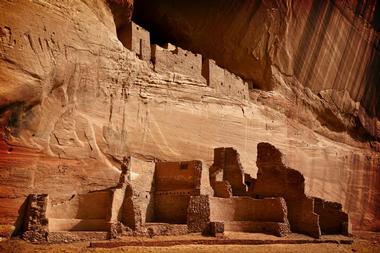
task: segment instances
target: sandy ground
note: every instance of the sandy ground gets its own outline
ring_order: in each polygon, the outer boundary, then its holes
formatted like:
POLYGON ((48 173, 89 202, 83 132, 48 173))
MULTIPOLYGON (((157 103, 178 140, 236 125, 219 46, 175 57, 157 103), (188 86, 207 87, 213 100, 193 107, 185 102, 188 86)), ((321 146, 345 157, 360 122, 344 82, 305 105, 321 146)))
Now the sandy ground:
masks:
POLYGON ((33 244, 17 239, 0 242, 0 253, 36 253, 40 252, 45 253, 85 253, 89 252, 106 253, 117 253, 128 252, 132 253, 149 252, 188 253, 200 252, 209 253, 230 253, 235 252, 244 253, 253 252, 257 253, 266 252, 272 253, 276 252, 297 253, 315 253, 319 252, 328 253, 352 252, 375 253, 380 253, 380 233, 363 233, 355 236, 353 245, 334 244, 332 243, 310 244, 295 244, 253 245, 190 245, 182 246, 160 247, 125 247, 108 249, 98 248, 90 248, 88 242, 82 243, 56 244, 47 244, 43 245, 33 244))

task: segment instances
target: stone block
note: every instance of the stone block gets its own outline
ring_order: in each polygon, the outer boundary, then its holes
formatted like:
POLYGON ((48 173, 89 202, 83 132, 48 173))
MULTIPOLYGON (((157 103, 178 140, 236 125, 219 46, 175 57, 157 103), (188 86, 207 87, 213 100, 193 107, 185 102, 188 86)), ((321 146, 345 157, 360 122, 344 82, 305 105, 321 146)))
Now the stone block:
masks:
POLYGON ((215 237, 216 236, 222 236, 224 233, 224 223, 222 222, 211 222, 210 221, 209 226, 210 235, 215 237))

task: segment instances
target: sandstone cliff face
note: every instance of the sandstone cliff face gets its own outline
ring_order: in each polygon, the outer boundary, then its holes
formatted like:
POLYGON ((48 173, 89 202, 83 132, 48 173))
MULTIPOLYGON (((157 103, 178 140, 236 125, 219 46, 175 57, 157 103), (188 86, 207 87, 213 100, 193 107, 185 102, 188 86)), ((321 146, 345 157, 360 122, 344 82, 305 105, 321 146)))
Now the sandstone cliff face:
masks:
MULTIPOLYGON (((277 71, 289 78, 292 86, 299 85, 306 87, 321 97, 323 101, 331 104, 331 109, 338 118, 347 118, 346 114, 359 116, 360 122, 353 122, 352 118, 346 120, 341 127, 356 128, 362 124, 372 136, 379 135, 379 127, 371 118, 380 116, 379 60, 380 62, 378 26, 376 31, 373 26, 379 19, 380 7, 376 6, 376 1, 269 1, 198 1, 174 1, 170 0, 156 1, 138 0, 135 4, 134 19, 149 29, 157 42, 173 41, 185 48, 201 53, 215 59, 218 64, 251 81, 253 86, 267 90, 274 89, 277 84, 273 77, 277 71)), ((338 122, 327 122, 334 126, 338 122)))
MULTIPOLYGON (((191 24, 177 29, 167 27, 173 35, 173 41, 211 57, 245 77, 253 79, 257 86, 273 91, 252 90, 248 99, 242 99, 234 94, 221 93, 192 77, 165 71, 154 71, 152 63, 140 60, 118 40, 117 31, 130 16, 131 1, 114 1, 107 3, 101 0, 89 1, 0 1, 0 126, 1 130, 0 153, 0 226, 2 231, 11 232, 27 195, 31 193, 47 193, 58 198, 114 185, 119 175, 119 166, 123 156, 130 154, 146 159, 177 160, 201 159, 211 166, 214 146, 233 146, 240 152, 242 162, 252 175, 256 173, 256 145, 263 140, 278 146, 286 156, 289 166, 299 168, 305 177, 305 189, 309 195, 343 203, 344 210, 349 213, 356 229, 379 229, 380 160, 378 139, 380 125, 378 119, 379 95, 377 70, 378 52, 374 51, 378 33, 360 16, 350 20, 351 10, 323 4, 319 8, 323 14, 331 8, 329 22, 309 12, 317 4, 309 2, 302 13, 299 6, 275 2, 252 5, 259 15, 235 24, 245 23, 244 27, 231 26, 215 52, 208 50, 216 44, 203 46, 195 41, 203 39, 201 35, 191 33, 191 24), (263 21, 265 25, 243 36, 244 31, 251 31, 249 24, 263 21), (310 23, 327 28, 324 33, 312 31, 310 23), (192 39, 186 43, 179 40, 183 34, 192 39), (285 20, 281 23, 271 22, 278 19, 285 20), (118 6, 126 11, 120 14, 118 6), (298 29, 307 31, 299 34, 298 29), (221 55, 227 59, 217 59, 221 55)), ((228 10, 230 15, 243 8, 247 14, 252 13, 246 6, 228 10)), ((220 26, 212 31, 226 31, 220 16, 216 21, 220 26)), ((200 27, 208 23, 197 16, 200 27)), ((188 23, 194 9, 189 9, 188 23)))

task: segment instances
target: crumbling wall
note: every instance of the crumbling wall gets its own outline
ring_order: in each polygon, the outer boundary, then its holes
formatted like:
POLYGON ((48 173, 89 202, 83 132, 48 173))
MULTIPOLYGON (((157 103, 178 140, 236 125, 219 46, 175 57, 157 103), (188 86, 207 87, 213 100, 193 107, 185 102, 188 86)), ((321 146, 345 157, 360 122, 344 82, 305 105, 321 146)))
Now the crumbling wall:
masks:
POLYGON ((142 215, 142 211, 137 203, 137 198, 135 193, 130 184, 128 184, 125 190, 125 198, 123 204, 123 211, 122 220, 121 218, 122 223, 131 229, 135 230, 139 230, 141 226, 143 223, 142 215))
POLYGON ((247 188, 244 182, 244 172, 243 168, 241 164, 239 155, 235 149, 231 148, 215 148, 214 151, 214 161, 213 165, 209 168, 210 174, 210 183, 214 190, 216 196, 225 196, 229 184, 225 183, 225 187, 219 183, 217 185, 217 176, 222 173, 223 180, 229 183, 232 189, 232 194, 236 196, 242 196, 246 195, 247 188))
POLYGON ((283 197, 286 201, 288 209, 288 217, 292 232, 298 232, 307 234, 317 238, 320 237, 321 233, 319 215, 315 212, 314 199, 305 195, 305 182, 303 175, 299 172, 286 166, 283 162, 282 153, 272 145, 268 143, 258 143, 257 167, 258 167, 257 179, 254 186, 253 195, 258 198, 273 197, 283 197))
POLYGON ((46 212, 48 204, 48 194, 32 194, 28 196, 28 201, 27 205, 23 229, 24 231, 23 238, 30 241, 46 241, 48 234, 48 226, 49 222, 47 218, 46 212))
POLYGON ((206 195, 202 195, 200 196, 191 196, 187 211, 187 222, 188 230, 190 233, 197 232, 207 233, 208 231, 208 227, 210 220, 210 204, 209 199, 210 197, 206 195))
POLYGON ((286 203, 288 208, 288 218, 290 225, 291 231, 306 234, 316 238, 319 238, 321 235, 321 230, 319 224, 319 215, 315 213, 314 206, 314 199, 309 197, 305 197, 298 199, 286 199, 286 203))
POLYGON ((230 96, 234 96, 245 100, 249 98, 249 94, 248 83, 247 83, 239 77, 228 71, 220 67, 216 64, 214 60, 203 58, 202 63, 202 75, 206 80, 208 85, 213 88, 218 92, 230 96))
POLYGON ((115 188, 110 190, 113 192, 112 216, 110 220, 113 225, 121 223, 130 229, 138 231, 141 231, 142 227, 145 223, 154 220, 154 204, 153 200, 154 192, 154 175, 155 163, 152 161, 145 161, 133 156, 131 156, 122 163, 122 172, 119 181, 119 185, 115 188))
POLYGON ((122 27, 118 29, 118 37, 125 47, 132 51, 136 53, 138 57, 142 60, 149 61, 151 60, 150 34, 150 33, 138 25, 132 22, 129 22, 122 27))
POLYGON ((202 74, 206 80, 209 86, 213 88, 218 88, 218 86, 221 90, 222 88, 225 84, 224 75, 224 69, 220 67, 216 64, 214 60, 203 58, 202 61, 202 74))
POLYGON ((229 182, 227 181, 215 181, 213 185, 214 189, 214 196, 217 197, 228 198, 232 197, 233 193, 232 192, 232 188, 229 182))
POLYGON ((181 74, 190 76, 195 79, 204 80, 202 76, 202 56, 198 54, 195 54, 189 51, 184 50, 178 47, 172 46, 171 44, 167 44, 162 47, 156 45, 152 45, 152 60, 154 64, 154 69, 157 71, 165 72, 169 71, 181 74))
POLYGON ((343 212, 342 207, 343 206, 339 203, 326 201, 322 199, 318 198, 314 198, 315 211, 319 216, 319 222, 322 235, 323 234, 338 234, 351 235, 351 228, 349 220, 349 217, 347 213, 343 212))
POLYGON ((245 173, 244 176, 244 182, 248 189, 247 190, 247 195, 252 196, 254 195, 254 191, 256 180, 257 179, 250 176, 252 175, 245 173))
POLYGON ((137 208, 141 214, 141 221, 143 225, 146 222, 150 222, 154 220, 154 185, 155 161, 147 161, 131 156, 129 168, 130 166, 131 180, 130 178, 131 191, 130 195, 132 199, 134 208, 137 208))

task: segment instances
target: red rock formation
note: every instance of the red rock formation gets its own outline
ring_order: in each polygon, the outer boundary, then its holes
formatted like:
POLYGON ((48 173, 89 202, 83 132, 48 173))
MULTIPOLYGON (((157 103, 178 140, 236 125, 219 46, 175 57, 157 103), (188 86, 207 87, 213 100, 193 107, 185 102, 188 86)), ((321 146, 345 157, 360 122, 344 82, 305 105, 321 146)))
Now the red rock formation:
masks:
MULTIPOLYGON (((143 61, 133 52, 123 46, 117 34, 130 23, 132 0, 123 5, 102 0, 86 1, 70 1, 0 1, 0 164, 0 229, 7 237, 15 229, 17 218, 28 195, 47 193, 55 199, 66 199, 70 196, 113 186, 119 175, 123 157, 131 154, 147 161, 158 159, 175 161, 201 159, 207 166, 211 165, 214 147, 231 146, 240 151, 242 164, 252 176, 257 170, 254 159, 258 142, 268 141, 279 147, 287 158, 288 166, 300 169, 305 178, 305 192, 309 195, 340 203, 350 215, 355 229, 379 230, 380 156, 378 109, 379 105, 378 73, 378 23, 370 21, 379 11, 371 12, 372 2, 354 7, 351 2, 294 1, 287 3, 276 1, 265 1, 259 4, 253 1, 201 1, 209 4, 207 8, 197 8, 195 0, 182 16, 181 9, 154 8, 158 1, 145 6, 147 13, 155 12, 158 18, 170 12, 163 21, 168 41, 214 60, 225 69, 223 73, 232 72, 254 81, 255 86, 273 91, 235 89, 234 82, 241 83, 239 78, 225 78, 215 74, 210 76, 227 80, 224 87, 212 87, 204 79, 181 73, 176 69, 156 71, 150 60, 143 61)), ((141 183, 149 175, 143 170, 137 170, 130 175, 141 183)), ((153 36, 160 22, 149 21, 153 36)))

